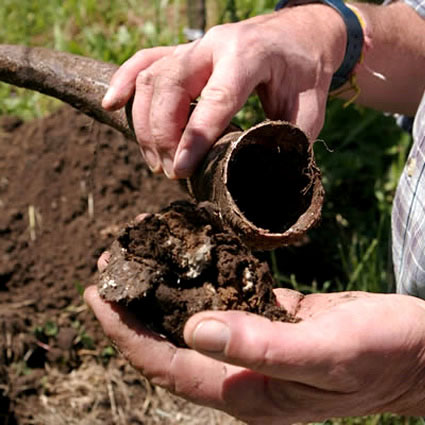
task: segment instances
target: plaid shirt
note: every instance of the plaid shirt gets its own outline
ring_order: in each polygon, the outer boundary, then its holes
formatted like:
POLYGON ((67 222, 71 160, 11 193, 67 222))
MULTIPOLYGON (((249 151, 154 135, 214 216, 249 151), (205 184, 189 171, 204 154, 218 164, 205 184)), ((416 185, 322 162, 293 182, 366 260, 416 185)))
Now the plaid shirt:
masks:
POLYGON ((410 6, 423 17, 425 17, 425 0, 404 0, 404 2, 410 6))
MULTIPOLYGON (((393 206, 392 217, 392 250, 394 269, 397 288, 397 292, 417 296, 425 299, 425 163, 425 92, 416 115, 413 127, 413 145, 399 182, 393 206)), ((417 11, 425 19, 425 0, 405 0, 403 1, 417 11)), ((391 0, 387 0, 383 3, 389 4, 391 0)))
POLYGON ((425 299, 425 178, 425 94, 416 115, 413 130, 414 143, 410 153, 404 170, 401 176, 395 197, 392 214, 392 250, 395 275, 398 292, 418 296, 425 299))

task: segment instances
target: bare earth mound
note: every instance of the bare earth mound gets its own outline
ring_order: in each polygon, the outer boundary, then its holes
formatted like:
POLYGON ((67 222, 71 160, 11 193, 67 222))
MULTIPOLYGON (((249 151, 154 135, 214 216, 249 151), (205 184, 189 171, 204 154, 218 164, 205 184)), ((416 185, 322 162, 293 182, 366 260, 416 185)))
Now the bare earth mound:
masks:
POLYGON ((157 212, 172 202, 187 197, 179 185, 160 176, 153 176, 142 161, 137 146, 106 126, 101 125, 66 106, 48 118, 24 124, 16 119, 5 117, 0 120, 0 415, 0 424, 146 424, 229 424, 237 422, 222 414, 187 403, 158 388, 152 387, 120 358, 114 357, 109 341, 104 337, 97 323, 82 301, 81 289, 95 279, 97 257, 117 238, 119 230, 141 212, 157 212))

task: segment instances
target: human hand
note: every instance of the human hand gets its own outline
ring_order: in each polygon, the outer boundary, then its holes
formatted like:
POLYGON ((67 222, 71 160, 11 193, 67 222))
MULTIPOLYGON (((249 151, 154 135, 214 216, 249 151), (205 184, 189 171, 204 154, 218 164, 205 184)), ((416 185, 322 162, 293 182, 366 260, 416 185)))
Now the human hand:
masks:
POLYGON ((241 22, 214 27, 201 39, 189 44, 141 50, 120 67, 110 82, 110 88, 103 101, 103 107, 112 110, 123 107, 135 92, 133 107, 133 122, 136 135, 143 155, 154 172, 164 171, 169 178, 181 178, 190 176, 199 162, 225 129, 231 119, 242 106, 253 91, 257 90, 267 116, 272 119, 282 119, 296 124, 312 138, 316 138, 323 124, 326 103, 331 77, 342 61, 346 44, 346 29, 338 13, 326 5, 311 4, 257 17, 241 22), (198 103, 188 121, 190 103, 199 97, 198 103))
MULTIPOLYGON (((278 302, 291 313, 295 313, 304 320, 296 324, 273 322, 261 317, 236 311, 199 313, 188 320, 185 329, 185 341, 194 349, 180 349, 145 328, 135 317, 123 307, 105 302, 100 298, 95 287, 88 287, 85 293, 85 299, 99 320, 105 332, 116 344, 125 357, 152 382, 194 402, 223 410, 251 424, 290 424, 296 422, 318 421, 331 417, 362 415, 386 411, 417 416, 425 414, 425 302, 409 296, 373 294, 354 292, 302 296, 298 292, 282 289, 276 290, 278 302)), ((105 267, 106 256, 102 256, 99 262, 100 268, 105 267)))

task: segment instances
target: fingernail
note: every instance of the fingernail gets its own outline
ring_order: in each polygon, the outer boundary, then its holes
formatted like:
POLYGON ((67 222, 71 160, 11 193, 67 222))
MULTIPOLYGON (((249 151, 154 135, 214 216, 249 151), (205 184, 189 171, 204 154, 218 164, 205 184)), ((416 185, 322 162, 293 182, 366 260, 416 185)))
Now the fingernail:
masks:
POLYGON ((199 323, 194 331, 192 338, 194 348, 202 351, 215 352, 223 352, 230 338, 230 330, 224 323, 214 320, 206 320, 199 323))
POLYGON ((147 164, 151 170, 152 172, 156 172, 159 166, 159 159, 157 154, 153 150, 145 148, 141 148, 142 154, 144 157, 147 164))
POLYGON ((191 152, 187 149, 182 149, 181 151, 176 158, 174 166, 176 171, 183 174, 192 167, 191 156, 191 152))
POLYGON ((162 167, 165 174, 169 179, 174 179, 175 177, 174 170, 174 166, 173 164, 174 162, 172 158, 167 156, 164 156, 162 159, 162 167))
POLYGON ((111 86, 108 89, 102 100, 102 107, 106 109, 112 108, 116 103, 117 101, 116 96, 116 92, 115 88, 111 86))

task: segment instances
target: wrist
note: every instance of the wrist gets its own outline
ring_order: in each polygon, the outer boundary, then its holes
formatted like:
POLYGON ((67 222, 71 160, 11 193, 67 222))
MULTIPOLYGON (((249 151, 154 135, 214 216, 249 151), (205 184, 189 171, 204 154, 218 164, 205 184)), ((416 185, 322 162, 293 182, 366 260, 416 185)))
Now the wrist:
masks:
POLYGON ((288 13, 287 19, 295 26, 299 23, 299 31, 310 38, 312 52, 319 51, 319 56, 317 59, 323 63, 327 72, 334 74, 343 62, 345 56, 347 41, 347 33, 344 21, 340 14, 334 9, 325 4, 317 3, 310 3, 287 8, 276 13, 281 14, 288 13))
MULTIPOLYGON (((309 4, 314 3, 319 3, 325 5, 337 12, 345 24, 346 34, 346 42, 344 58, 340 66, 333 75, 331 83, 330 90, 336 90, 343 86, 346 82, 350 80, 355 68, 362 58, 362 53, 364 41, 364 35, 365 23, 356 7, 345 4, 343 0, 280 0, 276 6, 275 10, 280 10, 286 6, 300 6, 304 7, 309 4)), ((327 28, 333 28, 329 23, 327 28)))

